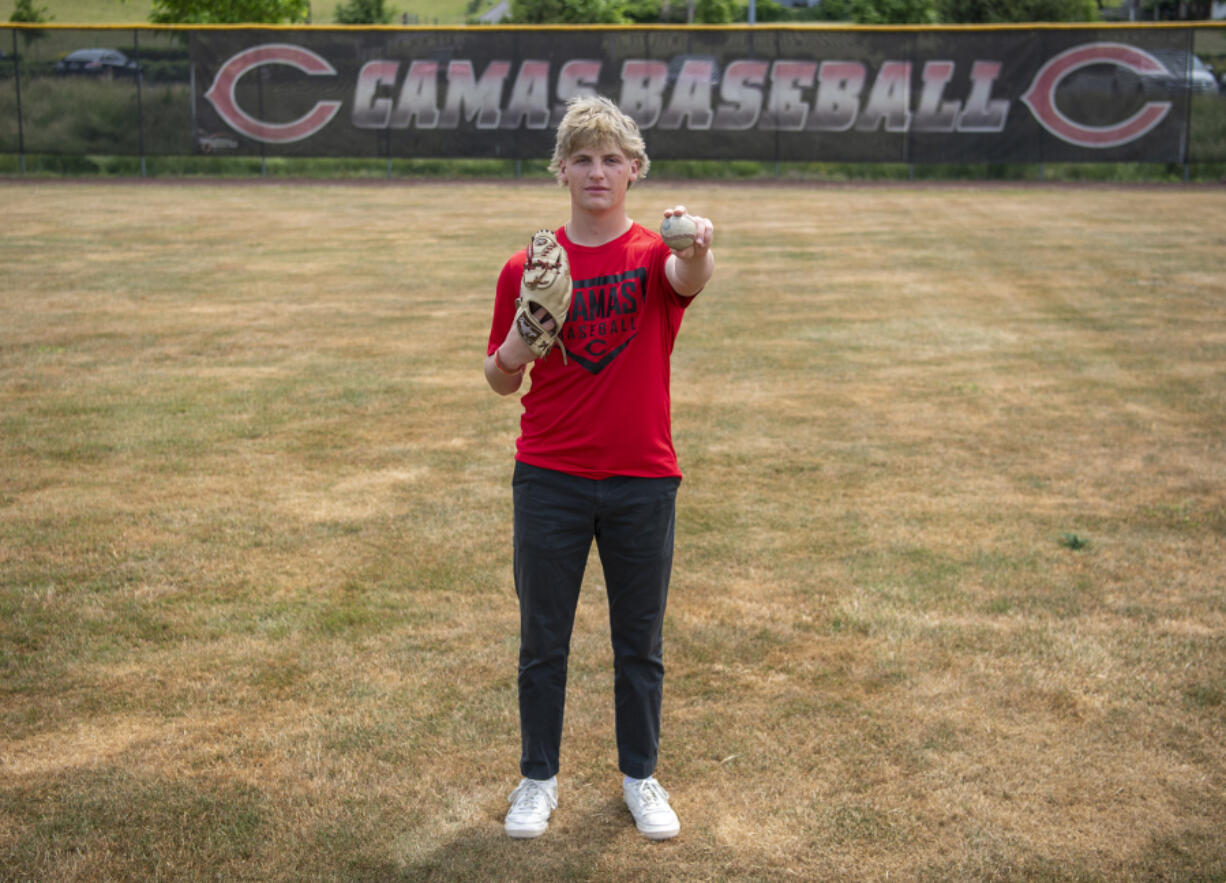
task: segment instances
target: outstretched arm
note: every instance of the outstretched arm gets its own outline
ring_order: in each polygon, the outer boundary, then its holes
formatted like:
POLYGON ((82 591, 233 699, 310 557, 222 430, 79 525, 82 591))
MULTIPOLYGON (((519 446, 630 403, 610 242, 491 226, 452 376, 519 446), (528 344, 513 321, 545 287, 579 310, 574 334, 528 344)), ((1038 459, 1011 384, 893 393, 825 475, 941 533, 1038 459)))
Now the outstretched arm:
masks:
MULTIPOLYGON (((692 245, 680 250, 675 249, 666 262, 665 269, 666 276, 676 292, 685 297, 696 295, 703 289, 713 274, 714 268, 714 255, 711 249, 714 232, 713 223, 707 218, 691 215, 697 227, 692 245)), ((664 210, 664 217, 686 215, 684 205, 664 210)))

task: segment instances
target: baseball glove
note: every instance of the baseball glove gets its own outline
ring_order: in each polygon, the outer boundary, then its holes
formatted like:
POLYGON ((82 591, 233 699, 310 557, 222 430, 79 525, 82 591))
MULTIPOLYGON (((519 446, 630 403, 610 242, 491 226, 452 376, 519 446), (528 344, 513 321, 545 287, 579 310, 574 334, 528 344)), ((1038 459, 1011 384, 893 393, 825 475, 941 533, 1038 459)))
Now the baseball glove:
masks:
MULTIPOLYGON (((524 341, 538 357, 545 357, 558 341, 571 304, 572 286, 567 255, 554 234, 549 229, 542 229, 533 235, 528 247, 515 318, 515 324, 524 341), (553 325, 546 327, 551 320, 553 325)), ((566 363, 566 351, 563 345, 561 351, 564 364, 566 363)))

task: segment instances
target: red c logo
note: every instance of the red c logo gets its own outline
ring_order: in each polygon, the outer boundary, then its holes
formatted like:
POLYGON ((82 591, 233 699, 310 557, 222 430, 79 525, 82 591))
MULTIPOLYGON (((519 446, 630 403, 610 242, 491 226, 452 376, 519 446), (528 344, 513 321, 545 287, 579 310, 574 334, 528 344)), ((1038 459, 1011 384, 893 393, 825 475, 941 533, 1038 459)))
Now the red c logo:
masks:
POLYGON ((1094 43, 1072 48, 1054 57, 1040 69, 1026 94, 1021 99, 1044 128, 1052 134, 1073 145, 1091 148, 1106 148, 1118 146, 1140 138, 1158 125, 1171 109, 1171 102, 1149 102, 1129 118, 1112 126, 1092 126, 1080 124, 1065 116, 1056 106, 1055 93, 1063 79, 1080 68, 1095 64, 1112 64, 1129 69, 1142 76, 1169 73, 1165 67, 1151 55, 1133 46, 1113 43, 1094 43))
POLYGON ((235 98, 235 88, 240 78, 249 71, 266 64, 282 64, 294 67, 310 75, 335 75, 336 71, 326 60, 312 51, 288 44, 265 44, 242 51, 230 58, 219 70, 212 85, 204 95, 212 104, 222 118, 235 130, 255 140, 270 143, 290 143, 306 138, 323 128, 340 109, 342 101, 320 101, 305 115, 290 123, 268 123, 252 117, 239 106, 235 98))

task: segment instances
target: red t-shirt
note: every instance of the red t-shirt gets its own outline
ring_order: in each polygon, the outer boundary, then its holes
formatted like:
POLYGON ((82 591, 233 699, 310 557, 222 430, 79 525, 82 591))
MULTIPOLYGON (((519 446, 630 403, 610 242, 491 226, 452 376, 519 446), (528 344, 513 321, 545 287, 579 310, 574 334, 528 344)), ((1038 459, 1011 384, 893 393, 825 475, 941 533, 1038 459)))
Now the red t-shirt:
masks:
MULTIPOLYGON (((693 299, 676 294, 663 271, 670 251, 656 233, 636 223, 622 236, 597 248, 572 245, 563 228, 556 233, 568 256, 573 287, 572 305, 559 342, 567 351, 567 365, 557 348, 531 364, 531 389, 521 398, 523 409, 516 459, 529 464, 595 480, 617 475, 648 477, 677 477, 681 475, 671 437, 670 356, 686 308, 693 299)), ((526 251, 521 250, 506 263, 499 277, 488 351, 492 354, 504 340, 515 314, 526 251)))

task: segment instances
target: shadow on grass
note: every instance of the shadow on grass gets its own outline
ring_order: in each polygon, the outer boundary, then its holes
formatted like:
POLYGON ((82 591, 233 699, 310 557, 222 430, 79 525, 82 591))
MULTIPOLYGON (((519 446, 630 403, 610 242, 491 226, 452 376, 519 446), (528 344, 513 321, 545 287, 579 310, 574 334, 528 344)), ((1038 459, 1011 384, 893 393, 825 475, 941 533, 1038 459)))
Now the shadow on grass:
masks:
POLYGON ((370 866, 359 869, 363 880, 434 880, 586 880, 638 865, 644 850, 651 852, 656 848, 669 852, 669 843, 652 844, 639 837, 621 799, 612 795, 591 800, 575 800, 560 806, 551 819, 549 830, 542 837, 530 840, 513 840, 504 834, 502 806, 492 809, 481 824, 464 828, 432 852, 405 866, 370 866), (625 854, 616 860, 609 859, 614 852, 625 854))

